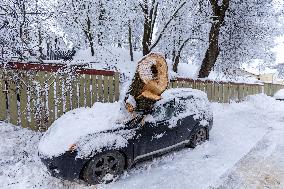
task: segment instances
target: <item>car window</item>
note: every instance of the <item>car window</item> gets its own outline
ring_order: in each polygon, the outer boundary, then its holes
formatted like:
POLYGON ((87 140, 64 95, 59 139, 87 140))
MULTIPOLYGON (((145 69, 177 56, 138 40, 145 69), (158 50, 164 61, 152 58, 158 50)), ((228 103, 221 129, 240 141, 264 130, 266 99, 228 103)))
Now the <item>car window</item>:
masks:
POLYGON ((173 99, 172 101, 170 101, 162 105, 155 107, 154 111, 153 111, 152 115, 155 120, 155 121, 159 121, 171 119, 174 115, 175 110, 174 101, 173 99))

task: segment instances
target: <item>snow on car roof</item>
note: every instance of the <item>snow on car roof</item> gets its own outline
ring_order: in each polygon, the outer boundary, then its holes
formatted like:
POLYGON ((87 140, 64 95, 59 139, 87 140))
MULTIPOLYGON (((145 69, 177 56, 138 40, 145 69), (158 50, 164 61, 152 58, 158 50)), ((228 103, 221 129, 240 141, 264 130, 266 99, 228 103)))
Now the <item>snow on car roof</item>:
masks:
POLYGON ((186 88, 173 88, 165 91, 161 96, 161 100, 156 103, 161 104, 165 102, 171 100, 169 99, 179 98, 183 98, 192 97, 200 99, 207 99, 207 94, 204 92, 196 89, 186 88))

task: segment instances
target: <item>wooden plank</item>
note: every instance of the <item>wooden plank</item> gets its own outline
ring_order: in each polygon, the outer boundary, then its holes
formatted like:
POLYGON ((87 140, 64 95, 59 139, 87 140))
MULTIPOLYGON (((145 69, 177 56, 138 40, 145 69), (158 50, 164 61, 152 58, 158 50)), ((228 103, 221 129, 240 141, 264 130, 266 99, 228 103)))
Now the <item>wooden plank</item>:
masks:
POLYGON ((86 101, 86 105, 87 107, 91 107, 92 106, 91 97, 92 97, 91 90, 91 76, 89 75, 85 75, 85 89, 86 101))
POLYGON ((115 101, 118 101, 120 96, 119 87, 119 73, 117 73, 119 72, 115 73, 114 78, 115 82, 114 80, 115 84, 114 86, 115 96, 115 101))
POLYGON ((178 82, 176 81, 175 80, 172 84, 172 88, 177 88, 178 86, 178 82))
POLYGON ((84 76, 86 75, 80 75, 79 78, 79 107, 85 107, 85 78, 84 76))
POLYGON ((48 85, 48 125, 50 126, 55 120, 55 113, 56 115, 55 110, 56 112, 55 105, 55 85, 56 75, 55 77, 54 73, 50 73, 49 75, 48 73, 49 78, 47 83, 48 85))
POLYGON ((71 99, 72 103, 71 105, 73 110, 74 109, 75 109, 79 107, 79 94, 78 85, 79 77, 75 77, 77 78, 73 78, 72 82, 71 86, 72 84, 72 101, 71 99))
POLYGON ((35 107, 36 99, 36 91, 35 91, 33 82, 34 80, 35 74, 28 76, 26 83, 27 83, 28 102, 28 117, 29 127, 30 129, 37 130, 36 125, 36 115, 35 117, 36 111, 35 107))
POLYGON ((228 103, 229 101, 229 84, 225 83, 227 84, 223 84, 223 101, 224 103, 228 103))
POLYGON ((112 76, 109 76, 109 102, 114 102, 114 95, 115 93, 114 88, 114 79, 116 79, 112 76))
POLYGON ((177 86, 177 88, 183 88, 183 81, 178 81, 177 86))
POLYGON ((215 82, 214 82, 213 86, 214 84, 214 102, 220 102, 219 99, 219 83, 215 82))
POLYGON ((109 95, 109 76, 103 76, 103 89, 104 93, 103 91, 104 101, 102 102, 109 102, 108 95, 109 97, 108 93, 109 95))
POLYGON ((208 82, 205 83, 205 84, 207 96, 210 102, 211 100, 212 102, 212 83, 208 82))
POLYGON ((46 101, 47 103, 46 90, 46 73, 43 71, 38 71, 37 75, 37 79, 35 79, 39 82, 38 85, 39 89, 38 98, 39 101, 38 106, 40 107, 37 107, 38 111, 37 120, 37 126, 39 130, 39 131, 43 131, 47 130, 48 119, 47 110, 47 106, 46 101))
POLYGON ((71 110, 71 99, 72 87, 72 83, 71 79, 72 79, 68 73, 66 74, 65 74, 63 78, 64 86, 64 113, 65 113, 71 110))
POLYGON ((97 80, 96 75, 92 75, 91 78, 92 82, 91 80, 92 84, 92 104, 93 104, 98 101, 98 95, 97 97, 98 91, 97 80))
POLYGON ((190 88, 190 82, 188 81, 184 81, 183 87, 186 88, 190 88))
POLYGON ((0 72, 0 120, 2 120, 2 121, 7 119, 6 103, 6 97, 5 86, 5 82, 3 76, 4 75, 1 69, 0 72))
POLYGON ((63 110, 63 92, 62 94, 63 79, 61 75, 57 74, 56 78, 55 82, 56 80, 56 100, 55 107, 56 105, 55 119, 59 118, 64 113, 63 110))
POLYGON ((98 74, 97 79, 98 93, 97 91, 98 102, 103 102, 104 98, 103 100, 103 79, 101 75, 99 75, 98 74))
POLYGON ((239 101, 243 100, 244 96, 244 85, 242 84, 241 83, 238 87, 238 101, 239 101))
MULTIPOLYGON (((20 103, 20 122, 21 126, 25 128, 29 127, 28 120, 28 96, 27 81, 27 77, 22 77, 20 82, 19 85, 20 103)), ((23 74, 27 74, 25 73, 23 72, 23 74)))
POLYGON ((8 81, 8 95, 9 103, 8 102, 9 109, 9 113, 10 123, 14 125, 18 125, 18 118, 19 118, 18 114, 17 97, 17 86, 16 81, 11 79, 11 80, 8 81))

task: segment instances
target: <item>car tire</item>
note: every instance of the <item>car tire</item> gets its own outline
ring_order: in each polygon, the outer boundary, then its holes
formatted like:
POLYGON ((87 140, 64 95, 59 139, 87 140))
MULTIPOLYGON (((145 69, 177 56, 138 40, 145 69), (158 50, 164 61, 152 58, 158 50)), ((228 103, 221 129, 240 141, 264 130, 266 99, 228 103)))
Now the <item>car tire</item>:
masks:
POLYGON ((209 139, 209 135, 208 130, 204 127, 199 127, 191 134, 189 144, 188 142, 188 147, 193 148, 194 148, 199 145, 203 143, 207 140, 209 139))
POLYGON ((125 158, 120 152, 116 151, 107 151, 109 152, 102 153, 95 156, 89 161, 83 171, 83 180, 89 184, 97 184, 104 183, 106 184, 111 182, 115 180, 119 177, 119 175, 123 173, 125 166, 125 158))

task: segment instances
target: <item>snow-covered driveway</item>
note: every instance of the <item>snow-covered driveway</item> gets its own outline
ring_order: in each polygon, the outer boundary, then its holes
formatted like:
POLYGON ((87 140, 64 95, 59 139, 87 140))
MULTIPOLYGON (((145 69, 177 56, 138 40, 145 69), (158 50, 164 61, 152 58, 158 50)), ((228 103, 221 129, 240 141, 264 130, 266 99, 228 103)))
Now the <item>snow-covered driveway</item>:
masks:
MULTIPOLYGON (((202 145, 195 149, 184 149, 153 160, 136 165, 133 169, 125 173, 119 181, 106 185, 100 185, 96 188, 132 188, 186 188, 190 189, 211 188, 284 188, 284 102, 279 102, 263 95, 257 95, 242 103, 222 104, 213 103, 214 115, 214 124, 211 134, 210 141, 202 145)), ((0 124, 0 188, 82 188, 95 188, 86 186, 82 184, 66 182, 61 181, 48 175, 37 156, 37 144, 41 134, 2 123, 0 124)))

